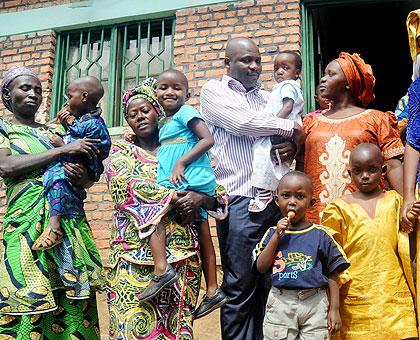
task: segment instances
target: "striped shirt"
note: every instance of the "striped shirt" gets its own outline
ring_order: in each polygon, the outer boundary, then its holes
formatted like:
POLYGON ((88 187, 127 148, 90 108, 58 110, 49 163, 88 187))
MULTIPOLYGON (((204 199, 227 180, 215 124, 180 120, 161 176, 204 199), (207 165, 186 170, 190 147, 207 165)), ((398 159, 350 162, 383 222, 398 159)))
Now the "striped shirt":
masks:
POLYGON ((253 144, 258 137, 276 135, 292 137, 294 122, 290 120, 277 118, 270 114, 265 114, 259 111, 263 109, 267 102, 269 93, 260 89, 260 84, 255 88, 247 92, 240 82, 226 75, 220 81, 214 80, 209 81, 202 87, 200 99, 202 116, 214 137, 215 143, 211 151, 215 164, 215 173, 218 183, 224 186, 230 195, 237 195, 251 197, 255 194, 250 181, 252 172, 253 144))

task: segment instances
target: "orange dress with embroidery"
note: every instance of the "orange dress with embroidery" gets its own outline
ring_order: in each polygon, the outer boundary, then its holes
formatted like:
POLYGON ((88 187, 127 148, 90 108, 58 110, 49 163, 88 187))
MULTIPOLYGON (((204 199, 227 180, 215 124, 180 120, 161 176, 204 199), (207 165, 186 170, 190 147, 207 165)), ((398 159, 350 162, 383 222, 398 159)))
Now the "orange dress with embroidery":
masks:
POLYGON ((307 219, 312 222, 319 223, 324 209, 331 201, 355 190, 348 173, 349 156, 354 147, 361 143, 372 143, 378 145, 386 160, 403 155, 404 147, 399 136, 399 132, 395 115, 391 112, 385 112, 369 109, 350 117, 339 119, 331 119, 324 115, 306 116, 303 122, 303 127, 306 134, 304 165, 305 171, 310 177, 314 186, 314 197, 316 201, 315 205, 307 211, 307 219))

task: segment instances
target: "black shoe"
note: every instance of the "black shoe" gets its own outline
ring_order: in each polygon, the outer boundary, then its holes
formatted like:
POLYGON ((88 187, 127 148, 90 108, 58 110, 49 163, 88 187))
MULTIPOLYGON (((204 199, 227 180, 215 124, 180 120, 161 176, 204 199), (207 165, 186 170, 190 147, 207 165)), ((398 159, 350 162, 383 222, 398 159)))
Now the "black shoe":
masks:
POLYGON ((213 296, 209 296, 205 294, 203 299, 197 309, 195 310, 194 315, 194 319, 197 319, 202 317, 223 306, 227 303, 229 299, 228 298, 223 291, 219 288, 218 288, 213 296))
POLYGON ((151 299, 157 295, 165 288, 170 286, 176 282, 178 278, 176 271, 168 263, 165 273, 160 275, 153 274, 151 282, 149 284, 143 292, 143 293, 138 296, 139 301, 143 301, 151 299))

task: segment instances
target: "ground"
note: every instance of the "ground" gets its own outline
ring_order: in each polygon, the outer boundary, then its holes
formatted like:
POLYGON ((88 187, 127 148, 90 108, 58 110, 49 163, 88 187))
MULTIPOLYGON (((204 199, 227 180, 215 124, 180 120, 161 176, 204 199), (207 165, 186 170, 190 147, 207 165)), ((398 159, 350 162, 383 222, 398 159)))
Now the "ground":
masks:
MULTIPOLYGON (((197 340, 221 340, 220 331, 220 314, 218 310, 194 322, 194 339, 197 340)), ((98 305, 98 309, 100 321, 101 337, 102 340, 108 340, 108 325, 109 315, 106 303, 106 299, 105 294, 97 294, 98 305)), ((205 291, 202 284, 202 288, 200 292, 199 300, 200 302, 205 291)), ((219 275, 219 282, 221 282, 221 275, 219 275)), ((202 281, 204 283, 204 277, 202 281)))

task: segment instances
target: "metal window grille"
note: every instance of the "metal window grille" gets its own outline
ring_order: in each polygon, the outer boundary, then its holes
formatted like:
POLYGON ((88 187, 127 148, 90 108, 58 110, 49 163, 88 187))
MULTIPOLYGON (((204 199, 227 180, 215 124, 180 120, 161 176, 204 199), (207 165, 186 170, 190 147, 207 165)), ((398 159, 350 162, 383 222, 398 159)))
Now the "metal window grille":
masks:
POLYGON ((134 86, 147 77, 156 76, 169 67, 173 66, 173 43, 174 21, 172 17, 163 19, 123 24, 118 26, 88 29, 81 31, 60 33, 57 38, 56 56, 53 83, 53 95, 51 109, 51 116, 54 117, 67 100, 66 91, 67 85, 73 80, 82 76, 91 75, 101 80, 105 90, 105 94, 100 103, 108 127, 120 126, 124 124, 121 105, 121 95, 124 90, 134 86))

